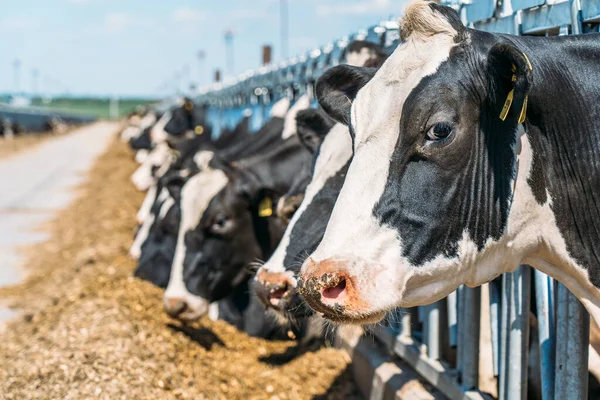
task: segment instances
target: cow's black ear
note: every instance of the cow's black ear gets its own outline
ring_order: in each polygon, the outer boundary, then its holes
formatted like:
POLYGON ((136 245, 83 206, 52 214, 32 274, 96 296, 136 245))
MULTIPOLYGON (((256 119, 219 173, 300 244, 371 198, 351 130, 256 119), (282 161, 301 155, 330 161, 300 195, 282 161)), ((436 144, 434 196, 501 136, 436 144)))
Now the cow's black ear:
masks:
POLYGON ((300 110, 296 116, 297 130, 299 138, 303 145, 312 153, 314 153, 320 145, 327 134, 335 123, 330 117, 321 110, 312 109, 300 110))
POLYGON ((349 118, 351 105, 359 90, 373 77, 377 70, 373 68, 356 67, 347 65, 339 65, 328 70, 317 80, 316 87, 316 95, 320 105, 332 118, 341 123, 349 125, 349 118))
POLYGON ((492 121, 503 121, 514 125, 522 123, 526 120, 527 102, 528 95, 532 82, 532 65, 526 54, 518 49, 514 45, 507 43, 497 43, 489 50, 487 64, 488 90, 487 102, 489 108, 488 112, 492 115, 492 121))

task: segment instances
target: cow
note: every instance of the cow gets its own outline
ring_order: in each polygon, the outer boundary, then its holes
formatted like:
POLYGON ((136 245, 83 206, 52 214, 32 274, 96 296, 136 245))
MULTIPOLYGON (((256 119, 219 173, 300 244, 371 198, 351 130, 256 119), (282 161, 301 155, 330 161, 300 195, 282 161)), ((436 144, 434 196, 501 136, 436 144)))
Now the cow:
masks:
POLYGON ((195 135, 201 137, 207 141, 211 140, 209 132, 205 132, 207 125, 207 105, 196 105, 190 98, 185 98, 180 101, 180 105, 172 110, 170 118, 164 127, 164 131, 168 134, 169 140, 172 143, 187 139, 192 139, 195 135))
POLYGON ((156 112, 148 111, 141 117, 138 115, 129 118, 130 125, 122 131, 121 136, 121 140, 127 143, 136 138, 145 130, 149 128, 156 123, 158 119, 156 112))
MULTIPOLYGON (((244 157, 234 161, 228 155, 228 161, 223 161, 220 154, 209 161, 206 168, 183 187, 181 202, 181 220, 179 236, 169 284, 165 293, 165 309, 170 316, 184 320, 194 320, 206 313, 210 302, 226 298, 241 285, 246 285, 251 275, 247 267, 256 257, 267 258, 283 232, 284 226, 273 213, 274 197, 286 192, 295 173, 310 159, 294 133, 284 140, 281 134, 286 131, 285 118, 277 117, 279 124, 265 124, 272 132, 257 132, 257 142, 263 142, 263 148, 253 149, 254 155, 244 153, 244 157), (272 138, 265 141, 262 137, 272 138)), ((244 331, 254 335, 245 325, 244 331)), ((296 112, 293 107, 288 112, 296 112)))
POLYGON ((354 155, 321 243, 303 264, 298 286, 308 304, 329 319, 343 323, 363 324, 380 321, 391 308, 424 305, 441 299, 462 284, 474 287, 527 263, 565 284, 581 301, 596 321, 600 321, 600 206, 600 129, 598 125, 600 89, 600 36, 596 34, 562 37, 519 37, 466 29, 453 9, 425 1, 409 4, 400 22, 402 42, 379 70, 342 66, 327 71, 315 85, 320 105, 335 119, 350 126, 354 155))
MULTIPOLYGON (((296 276, 306 255, 315 250, 321 239, 344 179, 352 153, 351 142, 347 127, 342 124, 334 124, 324 112, 319 110, 305 110, 297 115, 298 133, 307 148, 314 156, 313 168, 311 181, 303 194, 300 207, 294 213, 279 244, 273 254, 264 265, 260 267, 255 276, 255 291, 265 306, 274 310, 292 323, 312 314, 304 304, 295 290, 296 276)), ((296 202, 297 192, 292 188, 280 203, 296 202)), ((289 219, 289 215, 285 215, 284 221, 289 219)))
MULTIPOLYGON (((295 289, 296 277, 305 258, 316 249, 323 236, 330 215, 343 183, 352 154, 352 145, 347 127, 332 120, 321 110, 305 110, 297 115, 297 126, 298 134, 308 150, 314 155, 313 169, 309 177, 310 183, 304 194, 304 188, 293 187, 278 203, 277 215, 285 221, 290 221, 282 240, 272 256, 257 272, 255 279, 255 290, 265 305, 290 321, 297 324, 302 317, 312 314, 303 303, 295 289)), ((350 65, 368 65, 375 68, 381 67, 386 58, 384 51, 377 45, 363 41, 354 41, 348 47, 346 62, 350 65)))
MULTIPOLYGON (((232 131, 224 131, 220 137, 209 145, 202 141, 197 141, 198 135, 185 141, 179 141, 174 145, 178 156, 170 165, 165 173, 155 184, 151 185, 137 215, 138 222, 140 226, 130 251, 130 256, 139 261, 134 276, 147 280, 160 287, 166 287, 169 280, 171 266, 174 256, 180 217, 180 207, 179 200, 182 187, 188 180, 201 171, 205 159, 218 151, 222 154, 234 157, 235 147, 240 152, 245 151, 257 141, 261 141, 264 135, 249 136, 249 118, 243 118, 232 131)), ((286 106, 274 111, 285 114, 286 106)), ((283 121, 283 115, 275 117, 283 121)))

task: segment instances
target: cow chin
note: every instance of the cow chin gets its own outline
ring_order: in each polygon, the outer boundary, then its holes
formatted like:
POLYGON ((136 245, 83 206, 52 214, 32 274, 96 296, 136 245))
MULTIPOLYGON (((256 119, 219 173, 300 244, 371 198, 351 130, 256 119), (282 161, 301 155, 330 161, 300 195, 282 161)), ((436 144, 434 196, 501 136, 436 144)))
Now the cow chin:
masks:
POLYGON ((327 319, 335 323, 361 325, 377 323, 383 319, 388 311, 396 307, 400 300, 404 285, 402 277, 402 269, 388 267, 375 263, 359 260, 327 259, 317 262, 310 258, 303 267, 303 272, 298 282, 298 290, 310 307, 327 319))

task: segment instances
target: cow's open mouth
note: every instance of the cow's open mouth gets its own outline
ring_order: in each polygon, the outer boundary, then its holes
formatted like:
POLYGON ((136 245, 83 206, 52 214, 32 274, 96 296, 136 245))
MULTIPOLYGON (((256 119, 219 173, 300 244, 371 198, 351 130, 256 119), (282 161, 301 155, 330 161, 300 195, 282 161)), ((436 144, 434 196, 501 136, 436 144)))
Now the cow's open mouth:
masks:
POLYGON ((289 284, 285 283, 277 286, 271 286, 269 294, 269 304, 276 308, 280 308, 285 298, 289 296, 290 292, 289 284))

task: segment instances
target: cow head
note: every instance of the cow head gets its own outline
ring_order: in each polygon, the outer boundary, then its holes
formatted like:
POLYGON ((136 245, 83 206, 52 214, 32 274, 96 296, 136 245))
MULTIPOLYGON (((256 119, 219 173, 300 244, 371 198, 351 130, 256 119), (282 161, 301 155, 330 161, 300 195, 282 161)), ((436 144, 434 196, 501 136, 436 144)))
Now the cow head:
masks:
POLYGON ((211 201, 195 229, 187 233, 185 238, 187 251, 184 263, 184 275, 187 289, 192 293, 212 301, 218 300, 227 296, 239 285, 251 276, 248 266, 251 262, 268 257, 274 242, 279 239, 282 229, 282 225, 273 214, 273 195, 266 189, 258 186, 255 182, 240 171, 228 171, 229 182, 211 201))
POLYGON ((169 314, 182 319, 191 320, 198 318, 206 312, 208 304, 230 295, 236 287, 247 280, 251 274, 247 265, 256 259, 268 256, 265 252, 272 248, 274 242, 279 239, 283 229, 280 221, 272 215, 273 200, 268 192, 257 185, 241 171, 217 159, 213 159, 200 173, 189 179, 183 189, 181 197, 181 220, 178 240, 169 285, 165 297, 165 306, 169 314), (170 305, 174 306, 175 310, 170 310, 170 305))
MULTIPOLYGON (((299 133, 310 126, 317 131, 310 134, 315 136, 309 142, 316 146, 306 146, 314 151, 314 161, 311 181, 304 194, 298 209, 294 214, 281 241, 271 257, 258 271, 255 278, 255 290, 262 303, 290 320, 295 320, 311 314, 296 291, 297 275, 306 256, 316 249, 323 236, 330 215, 345 177, 352 151, 350 138, 346 127, 340 123, 334 126, 327 132, 320 132, 317 128, 328 124, 326 120, 308 125, 301 129, 299 120, 299 133)), ((311 110, 311 120, 319 116, 326 117, 315 110, 311 110)), ((286 198, 293 198, 289 194, 286 198)))
POLYGON ((527 240, 516 241, 515 230, 507 229, 513 216, 525 210, 513 208, 514 188, 526 184, 527 170, 515 177, 519 138, 518 127, 523 118, 532 75, 529 59, 509 41, 489 34, 466 29, 453 9, 422 1, 409 5, 400 23, 403 42, 378 71, 341 65, 328 71, 317 83, 317 95, 323 108, 336 119, 348 125, 353 143, 354 156, 322 241, 302 266, 299 289, 311 307, 335 321, 353 323, 378 322, 392 307, 424 305, 442 298, 462 284, 479 285, 518 265, 527 240))
POLYGON ((206 107, 202 105, 195 105, 190 99, 184 98, 180 106, 173 109, 170 114, 171 117, 164 126, 164 130, 168 135, 168 141, 172 143, 176 143, 182 140, 193 138, 196 135, 205 135, 210 136, 210 132, 208 132, 206 124, 206 107))

